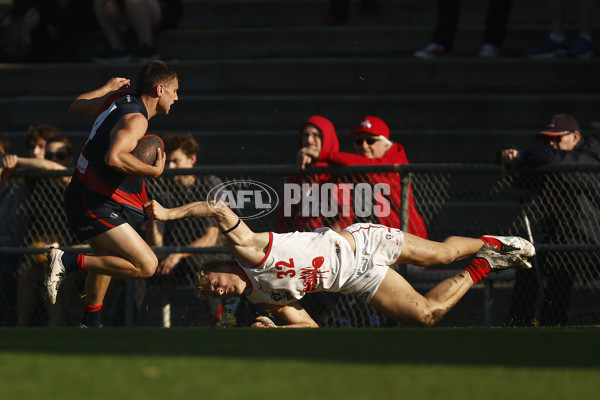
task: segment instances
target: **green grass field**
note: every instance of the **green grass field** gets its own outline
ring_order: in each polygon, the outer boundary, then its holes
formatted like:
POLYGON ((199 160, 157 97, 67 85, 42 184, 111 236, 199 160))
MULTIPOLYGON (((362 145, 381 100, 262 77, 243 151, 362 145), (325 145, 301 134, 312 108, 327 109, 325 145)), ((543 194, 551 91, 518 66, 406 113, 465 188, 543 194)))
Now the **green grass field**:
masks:
POLYGON ((40 398, 51 399, 172 399, 198 398, 209 399, 380 399, 385 398, 420 399, 581 399, 596 398, 600 392, 600 328, 522 329, 488 328, 437 328, 280 330, 195 328, 180 329, 124 328, 98 329, 5 328, 0 330, 0 397, 7 400, 40 398))

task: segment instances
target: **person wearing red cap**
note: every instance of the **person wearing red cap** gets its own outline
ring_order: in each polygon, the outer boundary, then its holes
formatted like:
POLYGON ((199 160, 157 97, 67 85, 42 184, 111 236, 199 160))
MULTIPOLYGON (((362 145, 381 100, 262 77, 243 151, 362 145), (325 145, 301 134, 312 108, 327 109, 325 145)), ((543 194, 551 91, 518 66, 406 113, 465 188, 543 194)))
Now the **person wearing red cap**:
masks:
MULTIPOLYGON (((329 227, 338 232, 351 224, 354 216, 350 207, 345 208, 344 198, 339 180, 332 177, 330 173, 322 173, 320 174, 305 174, 292 176, 287 182, 307 191, 303 196, 312 196, 311 192, 324 184, 333 183, 339 189, 332 192, 336 199, 327 199, 337 204, 337 213, 335 217, 325 217, 319 211, 313 213, 312 207, 307 206, 305 201, 289 204, 289 216, 285 212, 285 203, 280 209, 276 231, 281 232, 297 231, 306 232, 322 227, 329 227)), ((339 141, 333 124, 328 119, 318 115, 313 115, 303 123, 298 134, 298 149, 308 148, 317 153, 330 154, 339 152, 339 141)), ((298 156, 298 164, 314 167, 326 167, 330 164, 325 161, 313 160, 299 151, 298 156)))
MULTIPOLYGON (((538 198, 541 205, 533 222, 540 224, 539 230, 543 236, 540 241, 551 244, 596 244, 600 242, 600 236, 597 227, 600 223, 600 210, 593 195, 596 191, 597 181, 589 173, 580 172, 566 175, 559 173, 536 176, 534 181, 525 181, 526 175, 519 181, 521 186, 526 186, 534 204, 538 198)), ((503 149, 500 154, 500 162, 506 176, 523 168, 545 165, 580 164, 596 164, 600 162, 600 142, 594 138, 582 135, 579 124, 573 116, 568 114, 556 114, 546 128, 538 133, 538 137, 545 144, 521 151, 511 147, 503 149)), ((563 252, 543 253, 541 263, 545 266, 544 271, 547 277, 547 285, 544 289, 542 306, 538 322, 542 325, 563 325, 567 324, 568 310, 573 283, 577 273, 582 273, 576 267, 581 264, 581 259, 574 258, 573 253, 563 252)), ((518 272, 511 307, 509 325, 534 325, 536 288, 539 284, 537 275, 518 272)), ((587 253, 595 258, 595 254, 587 253)))
MULTIPOLYGON (((306 147, 300 151, 309 159, 327 162, 333 165, 374 165, 405 164, 409 163, 404 149, 402 145, 390 141, 390 130, 387 124, 380 118, 373 116, 365 116, 358 123, 351 133, 354 139, 354 146, 357 154, 341 152, 318 152, 306 147)), ((393 173, 370 173, 363 177, 365 181, 372 185, 381 183, 389 185, 390 191, 387 197, 391 207, 388 215, 376 217, 376 223, 392 227, 401 227, 401 193, 400 175, 393 173)), ((409 211, 408 232, 417 236, 424 238, 428 237, 427 231, 424 220, 417 210, 413 196, 412 187, 409 186, 409 211)))

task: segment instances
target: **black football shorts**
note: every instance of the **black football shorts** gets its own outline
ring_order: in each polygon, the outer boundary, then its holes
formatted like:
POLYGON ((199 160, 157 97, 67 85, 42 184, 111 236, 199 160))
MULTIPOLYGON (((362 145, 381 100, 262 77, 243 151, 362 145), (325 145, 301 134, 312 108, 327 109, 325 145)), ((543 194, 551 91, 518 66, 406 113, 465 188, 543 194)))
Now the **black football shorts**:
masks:
POLYGON ((72 196, 67 196, 65 200, 65 205, 68 224, 79 241, 83 242, 91 238, 125 223, 128 223, 134 227, 139 225, 145 218, 143 212, 124 206, 105 196, 89 191, 83 190, 80 195, 72 196))

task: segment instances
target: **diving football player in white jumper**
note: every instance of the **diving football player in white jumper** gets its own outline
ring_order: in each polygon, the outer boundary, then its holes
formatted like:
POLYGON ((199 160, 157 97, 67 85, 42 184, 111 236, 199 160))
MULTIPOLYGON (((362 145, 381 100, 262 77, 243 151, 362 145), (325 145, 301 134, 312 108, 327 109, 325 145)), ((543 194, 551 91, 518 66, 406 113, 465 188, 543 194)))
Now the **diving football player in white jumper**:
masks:
MULTIPOLYGON (((442 242, 429 241, 399 230, 375 224, 353 224, 339 233, 323 227, 313 232, 296 232, 284 234, 269 232, 254 233, 228 206, 220 202, 195 202, 168 210, 153 200, 144 205, 147 216, 158 220, 214 217, 227 242, 230 251, 238 263, 218 262, 198 276, 197 288, 200 294, 221 298, 244 295, 252 302, 259 303, 287 323, 279 327, 319 327, 298 301, 307 293, 324 291, 354 294, 387 316, 409 324, 431 326, 438 322, 476 282, 485 277, 489 272, 512 267, 531 268, 528 258, 536 254, 533 245, 524 239, 517 237, 484 236, 478 239, 453 236, 442 242), (463 272, 441 282, 424 295, 419 294, 402 276, 388 266, 408 263, 426 267, 450 263, 477 254, 463 272)), ((253 327, 277 327, 268 317, 258 317, 253 327)))

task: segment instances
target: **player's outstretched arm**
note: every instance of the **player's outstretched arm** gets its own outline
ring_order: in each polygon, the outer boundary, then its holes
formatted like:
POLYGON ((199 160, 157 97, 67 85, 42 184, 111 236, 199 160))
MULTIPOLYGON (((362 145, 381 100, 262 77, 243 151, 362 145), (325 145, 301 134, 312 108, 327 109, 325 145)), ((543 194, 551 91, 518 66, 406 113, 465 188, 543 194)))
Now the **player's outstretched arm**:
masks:
POLYGON ((215 219, 221 232, 227 232, 228 239, 238 242, 242 240, 235 240, 243 238, 253 233, 247 225, 226 205, 219 201, 201 201, 189 203, 178 207, 170 208, 165 208, 157 200, 151 200, 143 206, 148 218, 163 221, 174 220, 188 218, 194 218, 198 219, 211 217, 215 219))
POLYGON ((119 77, 112 77, 106 84, 99 88, 92 91, 81 94, 76 99, 70 106, 68 111, 71 116, 78 117, 96 117, 101 108, 113 93, 123 88, 128 88, 130 85, 130 79, 119 77))
POLYGON ((204 218, 213 217, 216 221, 219 229, 225 237, 230 251, 233 256, 245 264, 252 265, 258 264, 265 256, 265 252, 269 242, 269 235, 267 232, 255 233, 226 205, 219 201, 204 202, 204 201, 189 203, 182 206, 169 209, 161 206, 155 199, 143 205, 148 218, 155 219, 163 221, 187 218, 204 218))
POLYGON ((318 328, 318 325, 298 302, 293 302, 286 305, 279 305, 263 304, 264 307, 273 314, 277 316, 288 324, 277 326, 268 317, 262 316, 257 317, 255 322, 251 327, 264 328, 318 328))

